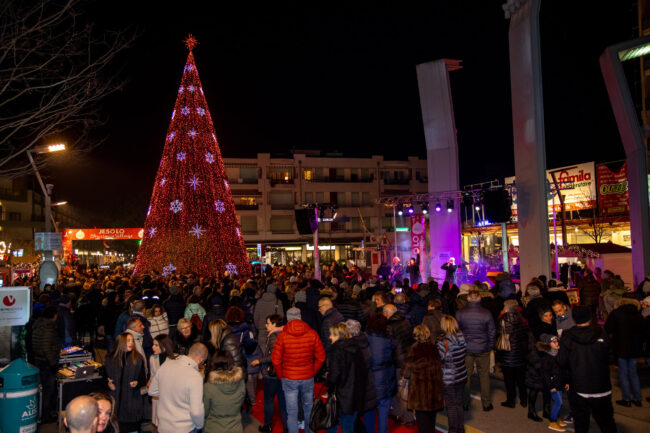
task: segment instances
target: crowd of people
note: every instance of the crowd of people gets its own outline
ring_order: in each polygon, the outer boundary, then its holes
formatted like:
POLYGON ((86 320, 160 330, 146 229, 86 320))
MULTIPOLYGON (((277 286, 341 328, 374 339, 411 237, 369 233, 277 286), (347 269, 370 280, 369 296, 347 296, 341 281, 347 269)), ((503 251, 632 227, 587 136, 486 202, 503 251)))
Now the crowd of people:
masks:
POLYGON ((327 431, 388 433, 389 418, 402 425, 415 425, 421 433, 434 431, 437 413, 446 409, 450 433, 464 432, 465 412, 470 409, 471 375, 478 373, 482 410, 492 411, 491 374, 501 370, 506 390, 505 408, 525 407, 531 423, 547 420, 549 429, 563 432, 572 421, 577 433, 587 433, 592 415, 602 432, 615 432, 609 365, 617 364, 623 398, 615 403, 627 407, 643 405, 636 358, 644 357, 650 363, 650 295, 650 279, 635 292, 618 293, 616 277, 607 272, 601 277, 586 269, 578 282, 581 304, 572 307, 564 290, 541 275, 519 289, 506 273, 500 274, 493 288, 479 281, 459 286, 432 280, 412 286, 407 278, 392 284, 333 263, 319 280, 313 279, 313 269, 305 265, 254 267, 254 274, 246 277, 203 278, 189 274, 132 276, 128 268, 78 270, 63 273, 58 283, 39 291, 36 279, 16 282, 34 287, 34 312, 25 334, 27 356, 41 371, 45 420, 56 417, 56 369, 61 348, 74 344, 85 346, 104 367, 106 390, 68 403, 66 426, 93 424, 97 432, 138 432, 144 423, 152 423, 161 432, 243 432, 241 413, 257 404, 258 386, 262 386, 264 417, 260 432, 270 433, 276 416, 287 433, 309 432, 314 392, 336 399, 339 423, 327 431), (276 397, 280 411, 273 409, 276 397), (605 315, 604 327, 598 322, 605 315))

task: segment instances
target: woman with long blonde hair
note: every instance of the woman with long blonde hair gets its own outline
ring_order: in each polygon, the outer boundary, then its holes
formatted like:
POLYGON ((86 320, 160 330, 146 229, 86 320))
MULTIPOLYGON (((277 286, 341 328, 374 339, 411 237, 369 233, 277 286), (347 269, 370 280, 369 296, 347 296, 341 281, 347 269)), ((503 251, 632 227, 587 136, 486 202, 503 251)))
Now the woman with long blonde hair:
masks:
POLYGON ((210 357, 208 361, 206 375, 206 379, 210 371, 210 367, 213 355, 220 350, 224 350, 230 353, 236 366, 241 367, 245 373, 246 368, 239 341, 225 320, 221 319, 218 319, 211 322, 208 327, 210 339, 205 343, 210 353, 210 357))
POLYGON ((466 343, 463 334, 460 332, 458 324, 454 317, 447 315, 443 315, 440 323, 442 335, 438 338, 437 345, 442 362, 443 384, 443 395, 446 403, 449 425, 448 433, 461 433, 464 431, 463 389, 467 378, 467 371, 465 362, 466 348, 466 343))

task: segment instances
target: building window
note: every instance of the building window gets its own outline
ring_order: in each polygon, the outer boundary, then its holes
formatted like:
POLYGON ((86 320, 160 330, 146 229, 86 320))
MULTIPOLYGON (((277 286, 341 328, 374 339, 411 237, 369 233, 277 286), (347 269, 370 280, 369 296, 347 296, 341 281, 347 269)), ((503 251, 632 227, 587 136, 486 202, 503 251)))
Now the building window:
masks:
POLYGON ((305 192, 304 195, 304 201, 307 203, 312 203, 313 201, 313 193, 311 192, 305 192))
POLYGON ((294 217, 293 215, 289 216, 279 215, 272 215, 270 223, 272 233, 293 233, 294 217))
POLYGON ((256 234, 257 232, 257 216, 242 216, 241 219, 241 228, 243 233, 246 234, 256 234))
POLYGON ((240 197, 240 203, 241 205, 245 205, 252 206, 257 204, 256 202, 256 198, 254 197, 240 197))
POLYGON ((312 181, 314 176, 314 174, 312 170, 310 169, 305 169, 303 173, 305 182, 306 181, 312 181))
POLYGON ((325 202, 324 197, 324 193, 322 192, 317 192, 315 196, 316 196, 316 202, 319 203, 323 203, 325 202))
POLYGON ((354 232, 358 232, 362 231, 361 217, 352 217, 350 218, 351 226, 351 231, 354 232))
POLYGON ((362 205, 371 205, 370 194, 369 192, 363 192, 362 195, 362 205))
POLYGON ((11 221, 21 221, 21 213, 19 212, 9 212, 8 215, 8 220, 11 221))
POLYGON ((346 204, 346 193, 344 192, 337 192, 336 195, 336 204, 338 204, 340 206, 345 206, 346 204))
POLYGON ((290 168, 286 169, 269 169, 268 178, 275 182, 280 183, 293 183, 293 174, 290 168))
POLYGON ((360 197, 359 192, 351 192, 351 200, 350 202, 351 206, 359 206, 360 204, 360 197))

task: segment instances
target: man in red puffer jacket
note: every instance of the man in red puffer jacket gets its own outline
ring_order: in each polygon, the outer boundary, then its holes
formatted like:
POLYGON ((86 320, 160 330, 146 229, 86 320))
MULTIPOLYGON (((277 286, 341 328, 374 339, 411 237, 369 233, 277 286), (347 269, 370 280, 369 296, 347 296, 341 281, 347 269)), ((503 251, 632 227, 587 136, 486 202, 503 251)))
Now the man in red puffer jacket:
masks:
POLYGON ((298 433, 298 397, 301 396, 304 416, 305 433, 311 433, 309 426, 309 417, 313 403, 314 377, 325 360, 326 355, 318 334, 306 323, 301 320, 300 310, 296 308, 290 308, 286 314, 288 323, 284 327, 282 332, 278 336, 271 357, 272 363, 276 371, 277 377, 281 380, 287 408, 287 425, 290 433, 298 433))

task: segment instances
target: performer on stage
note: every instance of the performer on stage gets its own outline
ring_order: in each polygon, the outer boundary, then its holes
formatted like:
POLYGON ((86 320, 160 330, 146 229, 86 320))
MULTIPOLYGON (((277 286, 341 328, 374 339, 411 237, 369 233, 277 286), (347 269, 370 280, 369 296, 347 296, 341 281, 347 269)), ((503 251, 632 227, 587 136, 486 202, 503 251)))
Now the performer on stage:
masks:
POLYGON ((455 264, 455 260, 452 256, 448 261, 448 262, 442 265, 441 268, 442 269, 446 271, 445 281, 449 283, 451 285, 456 284, 456 273, 457 267, 455 264))
POLYGON ((420 266, 420 250, 416 248, 416 258, 410 258, 406 271, 409 276, 409 280, 412 288, 413 286, 421 283, 420 266))
POLYGON ((394 286, 396 281, 402 281, 404 272, 399 258, 398 257, 394 257, 393 259, 393 263, 390 274, 389 279, 390 283, 394 286))

